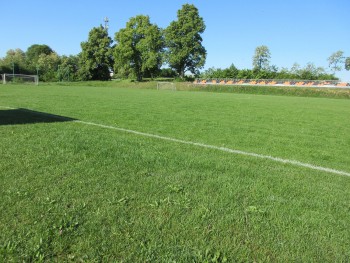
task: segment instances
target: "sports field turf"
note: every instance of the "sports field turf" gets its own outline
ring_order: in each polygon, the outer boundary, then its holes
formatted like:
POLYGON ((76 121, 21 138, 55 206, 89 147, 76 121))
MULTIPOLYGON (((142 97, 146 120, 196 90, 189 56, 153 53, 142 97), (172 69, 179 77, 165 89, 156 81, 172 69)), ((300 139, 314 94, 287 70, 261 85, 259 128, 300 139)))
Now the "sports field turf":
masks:
POLYGON ((0 85, 0 182, 0 261, 40 261, 167 262, 216 262, 253 261, 346 262, 350 260, 350 175, 350 132, 350 99, 340 99, 181 91, 159 91, 121 83, 113 86, 93 85, 45 85, 41 86, 15 85, 0 85), (341 175, 262 158, 223 151, 219 147, 295 161, 345 172, 341 175), (122 131, 114 128, 121 128, 141 133, 122 131))

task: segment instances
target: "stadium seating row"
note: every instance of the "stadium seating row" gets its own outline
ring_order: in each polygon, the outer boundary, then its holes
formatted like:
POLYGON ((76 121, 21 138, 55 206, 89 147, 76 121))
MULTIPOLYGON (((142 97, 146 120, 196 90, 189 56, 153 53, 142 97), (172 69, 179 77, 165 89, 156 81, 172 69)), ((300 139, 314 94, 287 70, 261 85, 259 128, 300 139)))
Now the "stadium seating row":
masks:
POLYGON ((311 81, 307 80, 303 81, 299 80, 260 80, 240 79, 196 79, 193 84, 210 84, 233 85, 257 85, 264 86, 262 85, 271 86, 295 86, 318 87, 350 87, 350 83, 334 81, 333 80, 329 81, 311 81))

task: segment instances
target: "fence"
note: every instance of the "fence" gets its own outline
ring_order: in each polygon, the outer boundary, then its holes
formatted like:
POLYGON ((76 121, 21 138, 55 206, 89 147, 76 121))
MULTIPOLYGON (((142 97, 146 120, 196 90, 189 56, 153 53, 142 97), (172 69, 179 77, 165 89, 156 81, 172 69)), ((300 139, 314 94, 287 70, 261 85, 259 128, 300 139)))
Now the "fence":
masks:
POLYGON ((201 84, 206 85, 206 84, 229 85, 246 85, 269 86, 290 86, 311 87, 341 87, 350 88, 350 83, 344 82, 340 82, 337 80, 290 80, 286 79, 282 80, 272 79, 196 79, 193 84, 201 84))

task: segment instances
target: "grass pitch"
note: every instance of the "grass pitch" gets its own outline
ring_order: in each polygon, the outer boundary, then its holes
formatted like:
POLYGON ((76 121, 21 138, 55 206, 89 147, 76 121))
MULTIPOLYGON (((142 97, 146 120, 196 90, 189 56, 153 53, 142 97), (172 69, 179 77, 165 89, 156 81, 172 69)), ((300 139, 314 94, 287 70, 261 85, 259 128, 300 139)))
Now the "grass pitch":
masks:
POLYGON ((350 100, 223 93, 159 91, 121 83, 112 87, 104 87, 97 83, 96 86, 0 86, 0 105, 17 109, 0 108, 0 208, 0 251, 1 261, 106 261, 129 262, 207 262, 256 261, 347 261, 350 257, 350 178, 286 164, 149 138, 74 122, 78 120, 112 126, 189 141, 219 146, 304 162, 316 165, 350 172, 350 100))

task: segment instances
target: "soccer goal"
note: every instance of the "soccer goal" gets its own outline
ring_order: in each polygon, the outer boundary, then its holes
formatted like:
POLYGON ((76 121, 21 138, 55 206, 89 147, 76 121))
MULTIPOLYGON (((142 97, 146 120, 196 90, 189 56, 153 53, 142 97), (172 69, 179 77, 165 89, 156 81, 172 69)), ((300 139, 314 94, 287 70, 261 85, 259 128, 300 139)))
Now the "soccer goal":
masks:
POLYGON ((34 75, 16 74, 2 74, 2 82, 3 84, 14 83, 25 83, 38 85, 39 81, 38 75, 34 75))
POLYGON ((157 85, 157 90, 169 90, 176 91, 176 85, 172 82, 158 82, 157 85))

